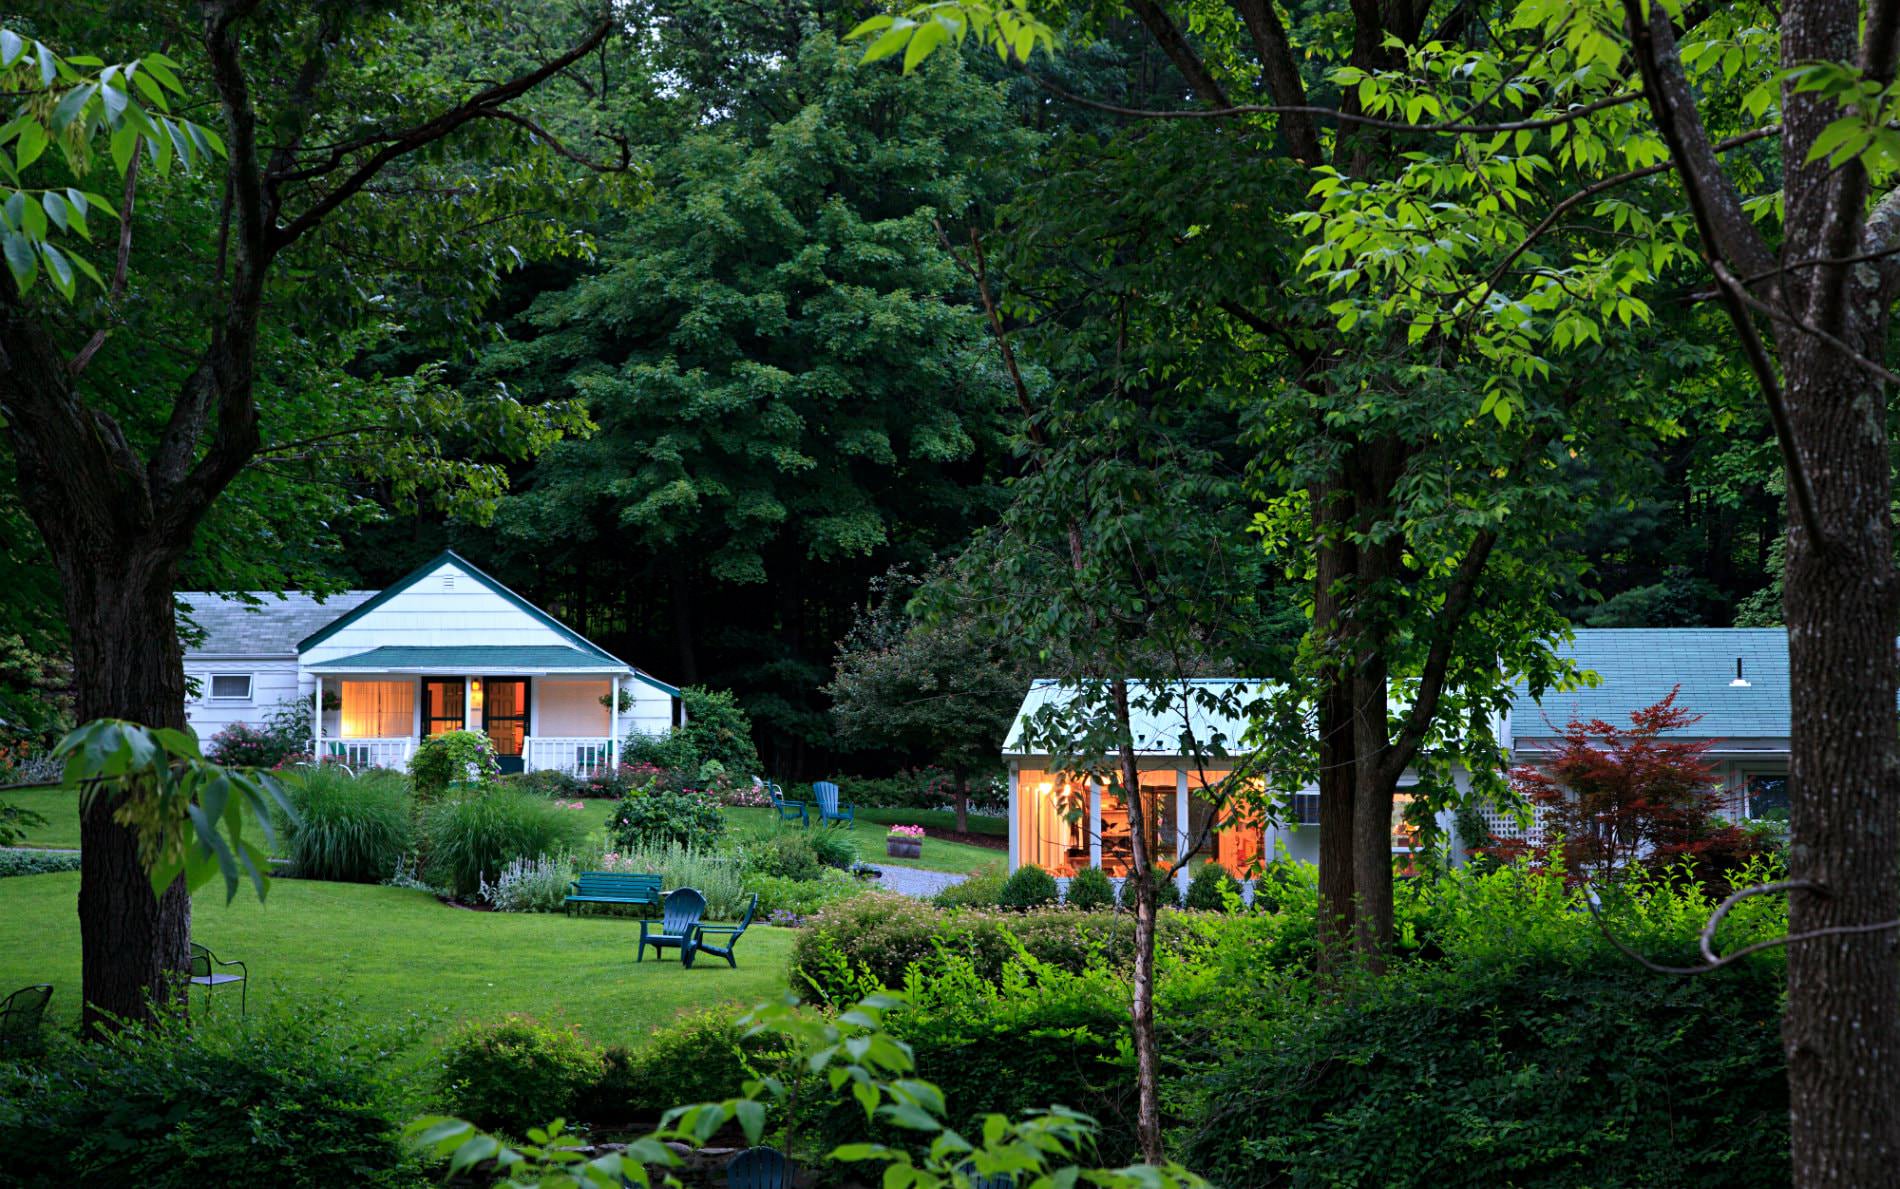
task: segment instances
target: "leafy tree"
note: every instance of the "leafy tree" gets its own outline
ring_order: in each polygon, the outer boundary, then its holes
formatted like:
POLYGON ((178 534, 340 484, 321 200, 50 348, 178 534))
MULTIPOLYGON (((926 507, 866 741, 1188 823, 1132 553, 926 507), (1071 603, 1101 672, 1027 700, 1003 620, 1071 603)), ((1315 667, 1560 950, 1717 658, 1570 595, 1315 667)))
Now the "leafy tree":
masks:
MULTIPOLYGON (((503 40, 501 18, 485 4, 368 10, 313 2, 260 6, 235 0, 151 7, 136 21, 108 3, 61 5, 0 36, 0 91, 12 95, 0 196, 12 285, 0 289, 0 402, 20 496, 59 572, 80 720, 123 718, 170 730, 183 728, 184 679, 171 599, 179 571, 225 492, 274 451, 282 462, 393 427, 444 427, 465 412, 428 370, 394 381, 383 416, 344 432, 329 415, 295 424, 299 408, 324 412, 330 394, 278 372, 274 350, 284 346, 293 365, 323 352, 352 351, 399 306, 414 331, 446 339, 494 292, 494 276, 524 255, 582 249, 559 212, 559 198, 594 199, 587 186, 562 186, 580 153, 540 127, 518 101, 606 43, 613 26, 603 15, 576 32, 567 49, 515 75, 449 62, 434 47, 480 30, 484 45, 503 40), (217 129, 168 114, 175 99, 210 103, 217 129), (483 158, 481 169, 445 150, 451 141, 483 158), (94 266, 86 243, 117 246, 94 266), (162 42, 177 56, 132 53, 162 42), (93 188, 109 163, 109 194, 93 188)), ((189 936, 189 901, 182 880, 153 888, 120 797, 91 798, 82 816, 84 989, 88 1023, 141 1018, 176 994, 189 936)), ((359 454, 392 489, 413 491, 457 468, 441 454, 364 449, 359 454)), ((517 439, 540 445, 561 423, 501 396, 472 430, 509 426, 517 439)))
POLYGON ((1018 652, 1008 647, 956 592, 950 574, 939 571, 935 596, 917 590, 918 582, 895 570, 873 584, 870 603, 841 645, 833 679, 827 688, 841 739, 849 745, 911 751, 950 767, 958 832, 968 832, 969 775, 995 767, 1006 733, 1033 675, 1018 652))
POLYGON ((1513 858, 1525 853, 1542 863, 1560 854, 1565 873, 1573 879, 1608 883, 1641 868, 1669 877, 1686 869, 1714 896, 1729 894, 1729 877, 1757 854, 1758 848, 1741 828, 1718 821, 1724 803, 1716 771, 1706 758, 1712 742, 1685 734, 1702 717, 1677 704, 1674 690, 1660 702, 1632 711, 1628 728, 1600 721, 1569 721, 1556 752, 1510 773, 1514 791, 1533 806, 1547 842, 1536 847, 1515 839, 1495 849, 1513 858))
POLYGON ((535 300, 510 341, 487 352, 480 371, 524 398, 583 399, 600 432, 549 451, 503 507, 500 548, 571 590, 573 607, 610 625, 629 623, 676 650, 680 679, 734 688, 779 753, 774 768, 796 768, 799 749, 829 740, 819 689, 865 579, 897 561, 923 562, 962 538, 997 502, 991 481, 1007 396, 961 274, 938 243, 938 233, 981 218, 1008 181, 1006 169, 1028 144, 993 85, 948 59, 922 80, 858 72, 829 35, 817 31, 724 112, 658 150, 652 171, 657 199, 604 239, 600 271, 535 300))

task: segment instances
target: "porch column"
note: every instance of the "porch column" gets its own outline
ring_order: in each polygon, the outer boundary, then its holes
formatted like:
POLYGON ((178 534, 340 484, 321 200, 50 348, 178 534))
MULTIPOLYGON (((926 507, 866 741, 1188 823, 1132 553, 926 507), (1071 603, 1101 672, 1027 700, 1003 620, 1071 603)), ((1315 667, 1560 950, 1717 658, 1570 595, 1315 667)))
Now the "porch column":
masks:
POLYGON ((323 678, 320 674, 315 676, 315 688, 313 696, 313 761, 320 762, 322 757, 323 678))
POLYGON ((616 772, 619 766, 620 730, 620 706, 621 676, 615 673, 610 685, 610 746, 609 751, 610 765, 616 772))
POLYGON ((1094 868, 1100 868, 1102 864, 1102 801, 1103 787, 1101 781, 1092 781, 1090 787, 1088 815, 1089 865, 1094 868))
POLYGON ((1007 854, 1009 870, 1013 873, 1020 864, 1019 820, 1021 811, 1018 764, 1013 759, 1009 765, 1009 805, 1007 854))
POLYGON ((464 706, 464 729, 472 731, 477 729, 475 722, 472 692, 473 682, 472 676, 465 675, 464 706))
POLYGON ((1176 854, 1178 860, 1185 859, 1189 853, 1190 836, 1188 774, 1185 769, 1178 769, 1175 806, 1176 854))

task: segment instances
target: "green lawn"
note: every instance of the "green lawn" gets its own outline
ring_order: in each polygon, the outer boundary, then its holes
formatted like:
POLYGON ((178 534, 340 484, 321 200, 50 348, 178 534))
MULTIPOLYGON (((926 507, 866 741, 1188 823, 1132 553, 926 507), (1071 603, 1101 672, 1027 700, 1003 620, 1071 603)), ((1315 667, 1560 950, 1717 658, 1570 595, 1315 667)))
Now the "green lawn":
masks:
POLYGON ((77 794, 58 788, 32 788, 0 794, 0 800, 37 813, 47 819, 47 825, 29 828, 19 845, 38 848, 75 849, 79 847, 79 822, 77 794))
MULTIPOLYGON (((794 931, 755 925, 738 944, 739 969, 707 959, 686 971, 672 958, 635 963, 638 922, 620 918, 488 913, 451 908, 424 893, 384 887, 284 879, 272 882, 267 903, 259 904, 248 887, 227 907, 221 883, 207 888, 194 901, 193 937, 222 957, 248 962, 252 1009, 286 995, 340 1002, 361 1018, 389 1021, 421 1016, 438 1039, 460 1019, 489 1019, 514 1010, 575 1025, 597 1043, 635 1044, 682 1011, 725 1001, 756 1003, 783 993, 794 931)), ((76 915, 77 872, 0 879, 0 991, 42 981, 56 985, 51 1010, 61 1025, 76 1022, 79 1004, 80 947, 76 915)))
MULTIPOLYGON (((864 808, 856 811, 856 816, 860 819, 889 824, 910 824, 923 825, 929 830, 955 830, 955 812, 950 810, 925 810, 894 808, 864 808)), ((1003 816, 989 816, 972 813, 967 815, 967 833, 1006 838, 1008 831, 1008 819, 1003 816)))
MULTIPOLYGON (((1005 851, 933 838, 926 838, 919 859, 893 858, 886 854, 885 839, 888 828, 883 823, 862 818, 853 822, 853 832, 863 861, 879 866, 896 866, 955 873, 969 873, 977 871, 1001 871, 1006 864, 1005 851)), ((768 835, 778 830, 800 830, 796 821, 780 824, 775 811, 768 808, 734 808, 726 811, 730 828, 739 837, 768 835)))

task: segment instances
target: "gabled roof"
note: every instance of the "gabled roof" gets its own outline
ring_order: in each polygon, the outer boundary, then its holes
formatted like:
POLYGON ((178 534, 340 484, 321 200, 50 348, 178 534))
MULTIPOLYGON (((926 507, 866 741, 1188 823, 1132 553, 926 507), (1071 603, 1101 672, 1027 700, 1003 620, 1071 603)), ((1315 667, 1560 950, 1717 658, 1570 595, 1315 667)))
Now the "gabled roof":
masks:
MULTIPOLYGON (((1273 684, 1255 679, 1199 678, 1165 683, 1129 682, 1131 728, 1137 753, 1148 756, 1185 756, 1184 741, 1190 736, 1202 752, 1211 752, 1217 742, 1220 754, 1244 754, 1244 740, 1251 722, 1246 707, 1273 691, 1273 684)), ((1041 740, 1032 739, 1031 720, 1039 715, 1087 712, 1101 718, 1107 709, 1098 692, 1048 679, 1037 679, 1031 687, 1001 749, 1005 755, 1048 755, 1041 740)))
POLYGON ((182 614, 201 630, 203 638, 185 650, 188 657, 198 658, 218 656, 288 658, 296 656, 300 639, 375 597, 375 591, 353 590, 335 593, 324 599, 304 592, 249 592, 243 596, 200 592, 179 592, 175 598, 184 605, 182 614))
POLYGON ((1573 717, 1584 722, 1598 719, 1626 727, 1631 712, 1656 703, 1680 686, 1676 704, 1703 717, 1677 736, 1722 739, 1787 738, 1792 730, 1787 632, 1784 628, 1676 628, 1672 629, 1578 629, 1573 642, 1559 649, 1581 668, 1595 672, 1601 681, 1594 687, 1548 694, 1533 704, 1521 690, 1512 725, 1514 738, 1558 736, 1573 717), (1735 685, 1738 659, 1746 685, 1735 685))
POLYGON ((601 654, 563 645, 537 646, 454 645, 450 646, 381 646, 364 652, 305 665, 306 670, 317 673, 363 672, 436 672, 497 676, 549 672, 635 672, 621 662, 601 659, 601 654))

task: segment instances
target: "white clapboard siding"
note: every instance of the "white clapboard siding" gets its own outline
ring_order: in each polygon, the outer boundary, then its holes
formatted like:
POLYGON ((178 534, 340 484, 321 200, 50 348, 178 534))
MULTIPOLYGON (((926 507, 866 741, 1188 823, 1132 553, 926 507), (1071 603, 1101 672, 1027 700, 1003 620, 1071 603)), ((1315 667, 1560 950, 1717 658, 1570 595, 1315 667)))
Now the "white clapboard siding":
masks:
POLYGON ((208 740, 227 726, 236 723, 259 725, 282 704, 307 695, 312 686, 300 679, 296 660, 291 657, 249 659, 186 659, 184 666, 186 675, 198 682, 198 695, 187 702, 187 723, 201 740, 208 740), (252 676, 252 696, 245 700, 211 699, 211 677, 216 674, 248 674, 252 676))
POLYGON ((303 663, 311 665, 385 646, 460 646, 478 643, 487 646, 569 646, 572 641, 447 559, 433 571, 302 655, 303 663))
POLYGON ((628 678, 623 682, 633 693, 633 701, 630 709, 621 714, 621 736, 636 733, 650 735, 664 734, 673 727, 673 699, 670 694, 635 678, 628 678))
POLYGON ((532 732, 538 736, 559 737, 607 737, 610 732, 610 711, 600 700, 608 694, 611 684, 607 679, 573 680, 540 677, 532 679, 531 703, 534 721, 532 732))

